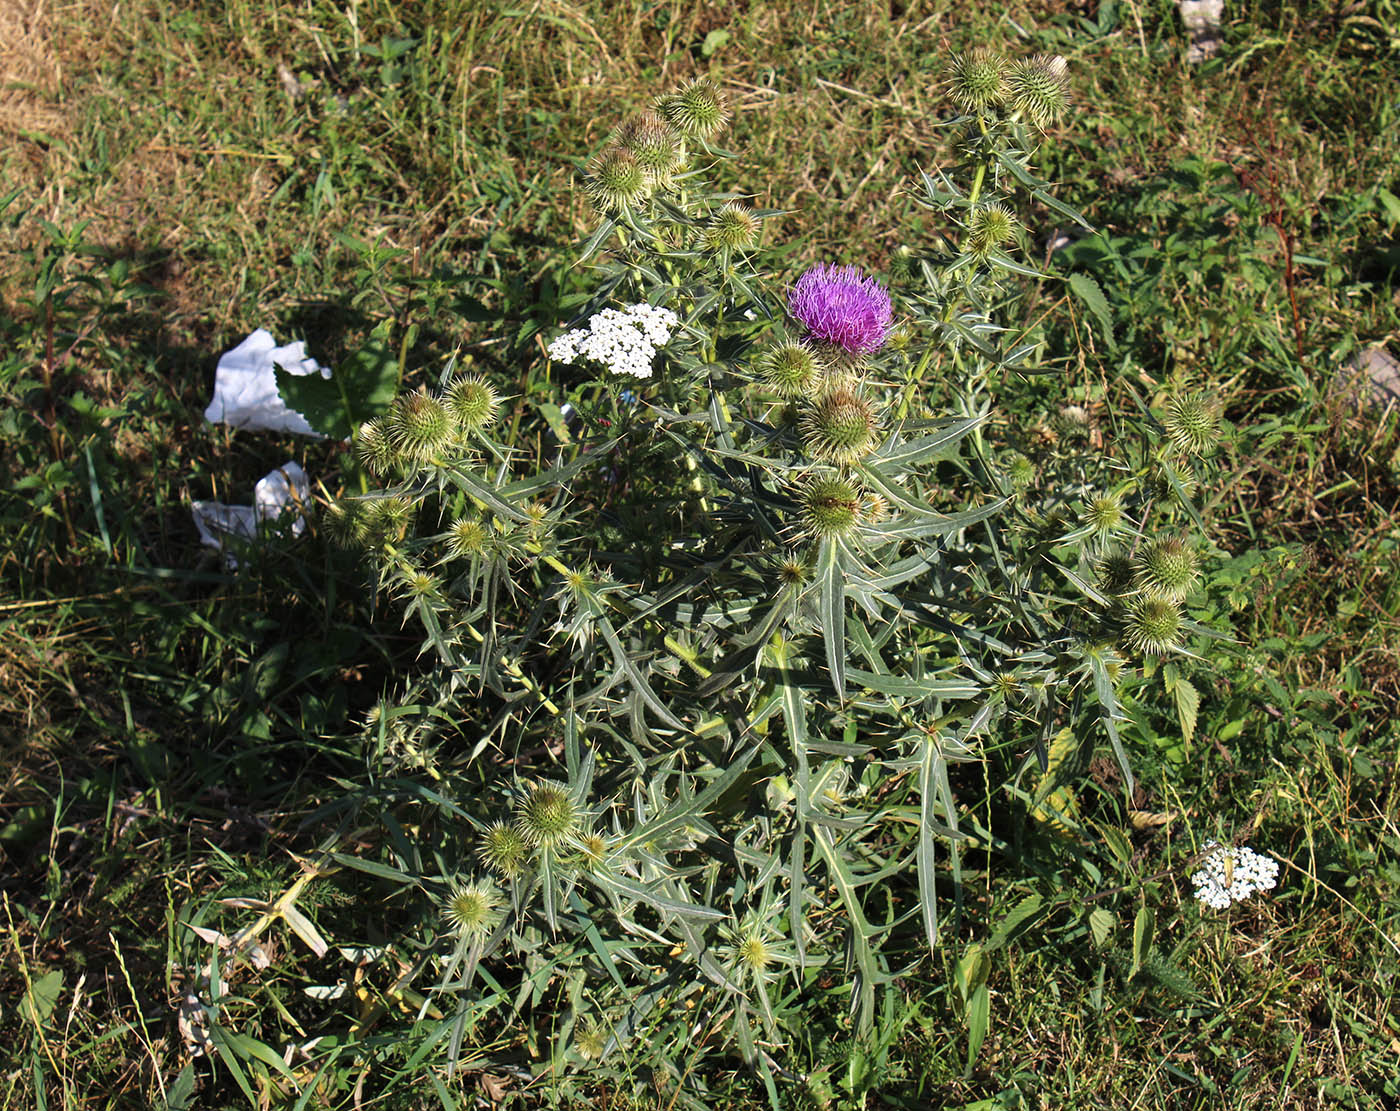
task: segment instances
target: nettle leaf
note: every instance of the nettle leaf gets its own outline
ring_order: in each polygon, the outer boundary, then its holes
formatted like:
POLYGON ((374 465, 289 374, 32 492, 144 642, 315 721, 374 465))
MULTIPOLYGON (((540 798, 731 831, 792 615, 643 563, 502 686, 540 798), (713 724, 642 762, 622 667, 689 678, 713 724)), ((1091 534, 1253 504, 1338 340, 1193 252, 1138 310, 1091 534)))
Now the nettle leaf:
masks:
POLYGON ((1104 337, 1110 347, 1115 346, 1113 316, 1108 302, 1101 288, 1095 279, 1081 272, 1069 273, 1067 280, 1071 289, 1083 305, 1098 321, 1104 337))
POLYGON ((396 394, 399 383, 399 358, 389 342, 390 321, 378 325, 360 349, 339 363, 329 379, 316 374, 293 375, 278 367, 275 372, 279 396, 288 407, 302 414, 315 430, 329 437, 347 439, 358 425, 385 412, 396 394))

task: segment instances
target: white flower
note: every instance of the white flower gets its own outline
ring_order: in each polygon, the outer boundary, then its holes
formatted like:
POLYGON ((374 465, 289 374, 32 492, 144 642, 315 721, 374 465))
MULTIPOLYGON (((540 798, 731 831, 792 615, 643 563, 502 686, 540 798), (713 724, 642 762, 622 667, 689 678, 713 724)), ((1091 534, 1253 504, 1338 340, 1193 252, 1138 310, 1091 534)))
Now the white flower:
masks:
POLYGON ((1276 861, 1257 853, 1249 847, 1225 847, 1211 841, 1206 843, 1202 868, 1190 877, 1195 890, 1195 896, 1204 906, 1219 910, 1228 908, 1232 903, 1244 901, 1256 893, 1268 890, 1276 886, 1279 866, 1276 861))
POLYGON ((611 372, 642 378, 651 378, 653 360, 656 350, 668 342, 671 333, 680 323, 676 314, 667 308, 638 303, 621 310, 604 309, 590 318, 588 325, 560 335, 548 347, 549 356, 554 360, 571 364, 582 358, 601 363, 611 372))

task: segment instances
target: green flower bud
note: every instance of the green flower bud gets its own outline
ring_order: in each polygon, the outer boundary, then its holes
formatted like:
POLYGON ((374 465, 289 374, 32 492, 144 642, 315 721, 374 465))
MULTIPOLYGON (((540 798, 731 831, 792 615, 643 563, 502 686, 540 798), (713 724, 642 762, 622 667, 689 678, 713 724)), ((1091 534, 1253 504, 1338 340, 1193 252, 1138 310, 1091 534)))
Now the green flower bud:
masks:
POLYGON ((791 400, 807 395, 821 377, 821 368, 813 349, 804 343, 785 342, 768 348, 759 359, 757 365, 758 376, 767 386, 781 397, 791 400))
POLYGON ((684 146, 678 133, 657 112, 647 111, 626 121, 613 133, 613 144, 631 154, 646 180, 654 185, 668 187, 673 175, 682 168, 684 161, 684 146))
POLYGON ((1004 103, 1008 91, 1005 59, 984 47, 979 47, 968 53, 954 56, 950 68, 950 94, 957 105, 965 111, 976 112, 1004 103))
POLYGON ((1181 632, 1181 616, 1177 604, 1160 598, 1149 598, 1138 601, 1129 609, 1123 631, 1124 643, 1129 650, 1145 655, 1163 655, 1178 648, 1181 632))
POLYGON ((366 534, 381 542, 394 542, 402 538, 412 522, 414 511, 412 503, 402 496, 394 495, 369 501, 363 511, 366 534))
POLYGON ((808 481, 800 491, 799 498, 804 526, 808 534, 819 539, 844 536, 854 532, 858 526, 862 500, 860 490, 850 482, 836 477, 817 477, 808 481))
POLYGON ((515 828, 526 843, 535 848, 554 848, 566 842, 579 830, 579 818, 576 807, 566 788, 552 783, 540 783, 533 786, 517 808, 515 828))
POLYGON ((448 557, 452 559, 469 559, 478 557, 484 554, 490 541, 490 534, 485 523, 477 517, 463 517, 454 521, 447 530, 446 549, 448 557))
POLYGON ((806 450, 815 459, 841 466, 850 466, 866 456, 876 447, 878 436, 878 423, 873 405, 853 388, 837 387, 824 395, 802 416, 800 427, 806 450))
POLYGON ((968 217, 968 252, 983 258, 1015 237, 1020 225, 1014 214, 1002 204, 991 204, 976 207, 968 217))
POLYGON ((706 140, 721 131, 730 118, 725 94, 709 76, 702 76, 691 81, 676 92, 659 98, 655 105, 656 110, 673 127, 684 135, 706 140))
POLYGON ((353 547, 363 543, 365 536, 366 524, 360 503, 348 500, 331 503, 324 516, 327 531, 334 543, 342 547, 353 547))
POLYGON ((713 216, 703 232, 705 243, 711 250, 747 248, 753 246, 757 239, 759 224, 751 209, 737 202, 728 202, 713 216))
POLYGON ((490 934, 500 922, 499 897, 495 889, 485 884, 473 883, 466 885, 454 885, 444 904, 444 914, 454 929, 464 937, 474 940, 481 940, 490 934))
POLYGON ((580 1022, 576 1028, 574 1038, 574 1048, 581 1058, 589 1063, 601 1060, 606 1051, 609 1040, 608 1030, 591 1019, 580 1022))
POLYGON ((1190 592, 1199 574, 1199 562, 1195 551, 1179 537, 1168 537, 1147 543, 1138 557, 1135 585, 1143 595, 1176 603, 1181 602, 1190 592))
POLYGON ((510 879, 519 875, 527 862, 529 851, 527 844, 519 831, 503 822, 494 823, 486 832, 478 856, 482 863, 505 878, 510 879))
POLYGON ((1017 493, 1023 491, 1034 483, 1036 476, 1036 468, 1030 459, 1020 452, 1016 452, 1007 461, 1007 478, 1012 490, 1017 493))
POLYGON ((585 188, 596 207, 605 214, 611 215, 625 209, 636 207, 648 198, 652 189, 651 182, 633 154, 624 148, 614 146, 606 149, 590 162, 585 179, 585 188))
POLYGON ((1119 498, 1115 495, 1102 495, 1090 499, 1081 517, 1082 525, 1091 530, 1096 538, 1103 540, 1112 536, 1123 526, 1124 512, 1119 498))
POLYGON ((1217 405, 1202 392, 1172 396, 1167 402, 1163 425, 1174 447, 1184 455, 1205 456, 1215 451, 1220 435, 1220 423, 1217 405))
POLYGON ((468 375, 456 379, 450 385, 444 398, 448 410, 463 433, 473 433, 488 427, 494 423, 499 409, 499 397, 494 388, 481 377, 474 375, 468 375))
POLYGON ((1135 574, 1135 566, 1131 558, 1124 551, 1110 552, 1099 561, 1097 579, 1100 589, 1109 594, 1115 595, 1123 593, 1132 587, 1135 574))
POLYGON ((382 478, 393 468, 397 458, 397 453, 390 434, 382 420, 370 420, 361 424, 355 435, 355 453, 362 465, 373 475, 382 478))
POLYGON ((1067 109, 1070 101, 1068 88, 1066 60, 1062 57, 1042 55, 1016 63, 1007 77, 1009 99, 1014 112, 1043 130, 1054 124, 1067 109))
POLYGON ((419 392, 397 398, 387 417, 388 431, 394 447, 402 459, 410 464, 421 465, 439 453, 450 444, 455 433, 454 424, 447 410, 439 400, 425 393, 419 392))

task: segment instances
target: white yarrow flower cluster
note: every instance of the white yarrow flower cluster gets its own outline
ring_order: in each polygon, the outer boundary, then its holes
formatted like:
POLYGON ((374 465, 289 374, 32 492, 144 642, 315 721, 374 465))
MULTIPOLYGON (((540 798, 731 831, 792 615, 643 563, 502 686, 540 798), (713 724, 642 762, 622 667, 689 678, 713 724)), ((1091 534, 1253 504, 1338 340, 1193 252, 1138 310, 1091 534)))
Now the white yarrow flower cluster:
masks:
POLYGON ((1232 903, 1241 902, 1260 892, 1276 887, 1279 866, 1277 862, 1256 852, 1248 847, 1224 847, 1212 841, 1205 845, 1206 854, 1201 869, 1191 876, 1191 882, 1195 888, 1195 896, 1204 906, 1219 910, 1227 909, 1232 903))
POLYGON ((652 364, 656 350, 667 343, 672 332, 680 323, 676 314, 667 308, 638 303, 621 310, 606 308, 590 318, 587 325, 560 335, 548 347, 550 358, 571 364, 581 357, 601 363, 614 373, 647 379, 653 375, 652 364))

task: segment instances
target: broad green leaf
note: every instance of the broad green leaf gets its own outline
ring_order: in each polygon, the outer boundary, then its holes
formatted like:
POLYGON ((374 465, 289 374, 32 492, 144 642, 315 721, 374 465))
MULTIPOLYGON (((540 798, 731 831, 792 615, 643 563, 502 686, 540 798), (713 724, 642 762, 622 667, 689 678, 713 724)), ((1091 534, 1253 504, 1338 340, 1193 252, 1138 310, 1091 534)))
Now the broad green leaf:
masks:
POLYGON ((1129 980, 1135 977, 1147 958, 1152 946, 1155 929, 1155 916, 1153 911, 1144 904, 1137 912, 1134 923, 1133 936, 1132 962, 1129 974, 1129 980))
POLYGON ((277 366, 275 374, 279 396, 288 407, 302 414, 316 431, 333 438, 346 439, 360 423, 380 415, 387 410, 397 391, 399 382, 398 357, 388 339, 392 322, 386 321, 378 325, 360 349, 339 363, 329 379, 318 374, 292 375, 277 366))
POLYGON ((1068 285, 1089 312, 1093 314, 1099 323, 1106 341, 1111 349, 1115 344, 1113 314, 1100 286, 1096 280, 1085 273, 1076 271, 1068 275, 1068 285))
POLYGON ((1103 948, 1116 923, 1113 914, 1105 908, 1099 907, 1090 912, 1088 920, 1092 938, 1097 947, 1103 948))
POLYGON ((1036 893, 1027 896, 1018 902, 1002 920, 986 944, 986 948, 989 952, 1001 948, 1024 925, 1034 920, 1040 916, 1044 900, 1040 894, 1036 893))

